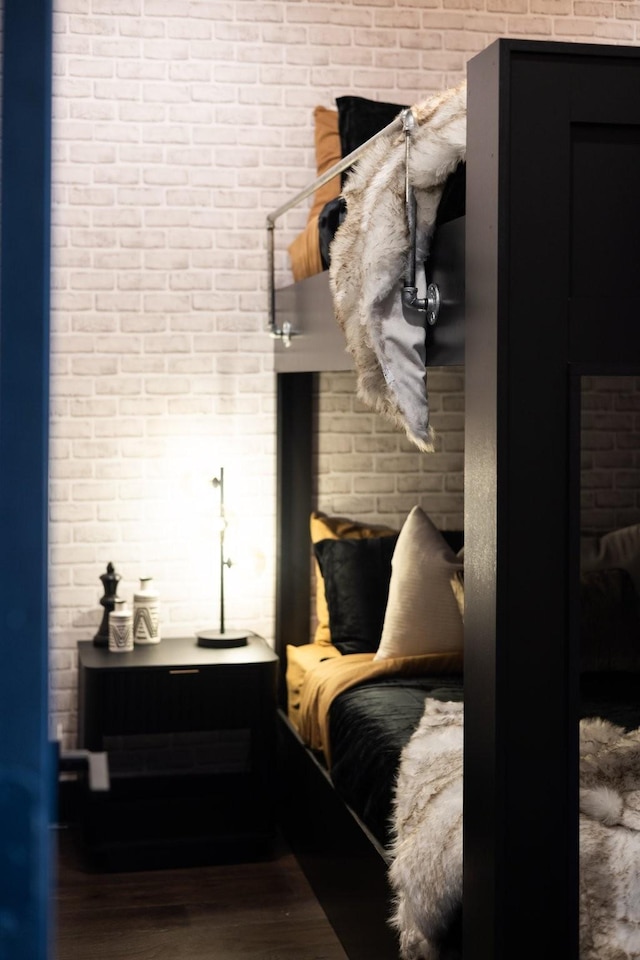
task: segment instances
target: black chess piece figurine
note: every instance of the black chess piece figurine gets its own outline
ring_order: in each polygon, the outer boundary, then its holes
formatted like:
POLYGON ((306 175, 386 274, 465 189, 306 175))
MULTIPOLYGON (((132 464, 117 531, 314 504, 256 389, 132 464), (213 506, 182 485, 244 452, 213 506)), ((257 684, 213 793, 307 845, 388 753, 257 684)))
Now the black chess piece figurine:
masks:
POLYGON ((98 631, 94 637, 93 642, 95 646, 108 648, 109 634, 109 613, 114 609, 118 582, 122 578, 116 572, 113 563, 109 562, 105 573, 100 576, 104 590, 104 596, 99 600, 104 609, 102 621, 98 631))

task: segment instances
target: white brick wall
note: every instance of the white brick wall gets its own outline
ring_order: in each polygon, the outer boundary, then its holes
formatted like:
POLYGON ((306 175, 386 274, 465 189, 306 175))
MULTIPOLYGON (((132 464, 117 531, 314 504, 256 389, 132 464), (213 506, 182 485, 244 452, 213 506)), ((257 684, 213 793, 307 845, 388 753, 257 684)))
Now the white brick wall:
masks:
POLYGON ((441 529, 462 530, 464 515, 463 486, 464 436, 464 370, 460 367, 430 369, 427 377, 431 423, 436 432, 436 452, 424 455, 402 434, 357 399, 355 373, 321 373, 317 379, 317 422, 314 436, 315 482, 315 499, 317 508, 329 514, 345 515, 386 524, 399 529, 412 507, 418 503, 441 529))
MULTIPOLYGON (((111 559, 122 576, 120 594, 130 596, 140 575, 153 575, 161 592, 164 634, 188 633, 216 618, 214 496, 206 481, 224 465, 236 541, 229 544, 236 564, 228 575, 228 619, 272 637, 275 488, 274 395, 270 337, 266 334, 265 216, 314 176, 312 109, 348 92, 404 104, 459 81, 469 58, 500 35, 636 44, 640 34, 638 3, 577 0, 302 0, 286 3, 233 0, 54 0, 53 250, 51 432, 51 646, 52 723, 72 745, 75 737, 75 643, 93 635, 101 619, 99 576, 111 559)), ((355 494, 366 494, 370 508, 398 516, 415 495, 437 504, 441 519, 456 526, 461 495, 448 458, 460 458, 460 447, 443 451, 443 475, 421 466, 414 481, 390 459, 380 476, 367 468, 384 466, 374 448, 377 429, 354 442, 349 455, 358 470, 350 490, 329 489, 339 481, 323 473, 320 492, 325 501, 348 508, 355 494)), ((302 204, 277 228, 277 278, 287 281, 286 245, 307 217, 302 204)))
MULTIPOLYGON (((436 453, 423 455, 399 433, 357 400, 355 373, 320 373, 317 383, 317 414, 314 438, 316 508, 330 514, 345 514, 399 528, 412 506, 418 502, 441 529, 463 529, 464 509, 463 486, 464 434, 464 367, 434 368, 427 371, 431 421, 437 433, 436 453)), ((584 532, 603 532, 640 522, 640 376, 586 376, 581 380, 581 523, 584 532)))

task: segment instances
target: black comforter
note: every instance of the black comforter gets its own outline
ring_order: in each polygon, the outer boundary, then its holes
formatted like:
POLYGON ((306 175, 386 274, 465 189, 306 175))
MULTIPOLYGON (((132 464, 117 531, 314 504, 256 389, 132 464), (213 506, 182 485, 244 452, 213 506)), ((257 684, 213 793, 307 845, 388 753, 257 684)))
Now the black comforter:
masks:
POLYGON ((354 687, 337 696, 330 709, 330 733, 332 756, 331 776, 336 790, 383 845, 388 844, 393 787, 402 749, 421 719, 426 696, 444 700, 462 700, 462 677, 442 677, 387 677, 354 687))
MULTIPOLYGON (((462 676, 440 677, 387 677, 355 686, 336 697, 330 709, 330 732, 332 756, 331 776, 336 790, 384 847, 389 844, 393 793, 401 752, 422 717, 426 697, 447 701, 460 701, 464 698, 462 676)), ((640 727, 640 674, 607 673, 603 674, 585 674, 581 679, 580 717, 601 717, 628 730, 640 727)))

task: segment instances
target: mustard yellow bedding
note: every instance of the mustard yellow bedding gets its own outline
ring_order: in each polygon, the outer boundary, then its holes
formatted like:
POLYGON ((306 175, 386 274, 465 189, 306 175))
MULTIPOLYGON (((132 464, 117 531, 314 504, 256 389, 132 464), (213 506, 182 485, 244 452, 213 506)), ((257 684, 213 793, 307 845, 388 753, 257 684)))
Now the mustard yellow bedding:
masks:
POLYGON ((411 676, 462 673, 462 652, 435 653, 374 661, 374 653, 352 654, 336 657, 321 661, 306 674, 300 695, 300 704, 297 713, 297 729, 305 743, 310 747, 323 753, 328 766, 331 764, 328 717, 331 704, 340 693, 358 684, 381 676, 396 675, 411 676))
POLYGON ((329 643, 322 644, 314 642, 297 646, 293 645, 286 645, 286 664, 287 714, 293 726, 299 730, 300 703, 305 680, 310 671, 314 670, 322 661, 341 657, 341 653, 329 643))

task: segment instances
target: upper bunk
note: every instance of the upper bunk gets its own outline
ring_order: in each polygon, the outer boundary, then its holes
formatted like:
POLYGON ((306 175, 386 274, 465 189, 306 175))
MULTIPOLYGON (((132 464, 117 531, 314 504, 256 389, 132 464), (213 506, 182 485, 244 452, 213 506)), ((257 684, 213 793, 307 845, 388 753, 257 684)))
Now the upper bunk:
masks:
MULTIPOLYGON (((327 270, 275 290, 272 333, 274 337, 274 370, 279 373, 334 371, 353 369, 353 361, 346 348, 344 335, 336 320, 327 270)), ((437 285, 441 298, 438 320, 433 326, 427 325, 427 367, 464 364, 464 309, 465 217, 461 216, 440 226, 436 234, 427 266, 427 282, 437 285)))
MULTIPOLYGON (((405 193, 401 216, 393 209, 388 212, 397 222, 386 224, 384 211, 374 210, 373 224, 382 236, 388 229, 404 235, 398 278, 398 291, 407 325, 423 328, 426 345, 425 366, 457 365, 464 362, 464 210, 465 164, 458 159, 465 151, 452 149, 449 164, 455 170, 445 176, 432 174, 431 168, 436 162, 421 145, 416 130, 422 138, 430 120, 418 125, 420 105, 404 110, 267 217, 269 305, 269 329, 274 339, 274 366, 277 373, 341 370, 353 369, 354 362, 344 325, 336 315, 335 284, 341 265, 330 278, 332 239, 345 219, 357 217, 359 183, 367 177, 367 163, 376 167, 396 153, 396 180, 405 193), (326 186, 345 176, 346 187, 339 211, 334 199, 328 202, 319 217, 310 218, 305 233, 318 228, 323 254, 314 267, 305 269, 307 275, 281 288, 275 285, 276 225, 282 216, 312 195, 321 196, 326 186), (436 206, 424 214, 420 196, 438 195, 436 206), (418 192, 413 185, 428 176, 434 177, 434 184, 418 192), (350 204, 350 188, 356 192, 356 199, 350 204)), ((357 97, 347 98, 350 110, 371 109, 371 102, 357 97)), ((381 264, 385 258, 382 237, 379 241, 381 264)), ((392 105, 383 105, 381 116, 387 116, 392 105)), ((343 261, 348 264, 352 251, 344 251, 343 261)))

